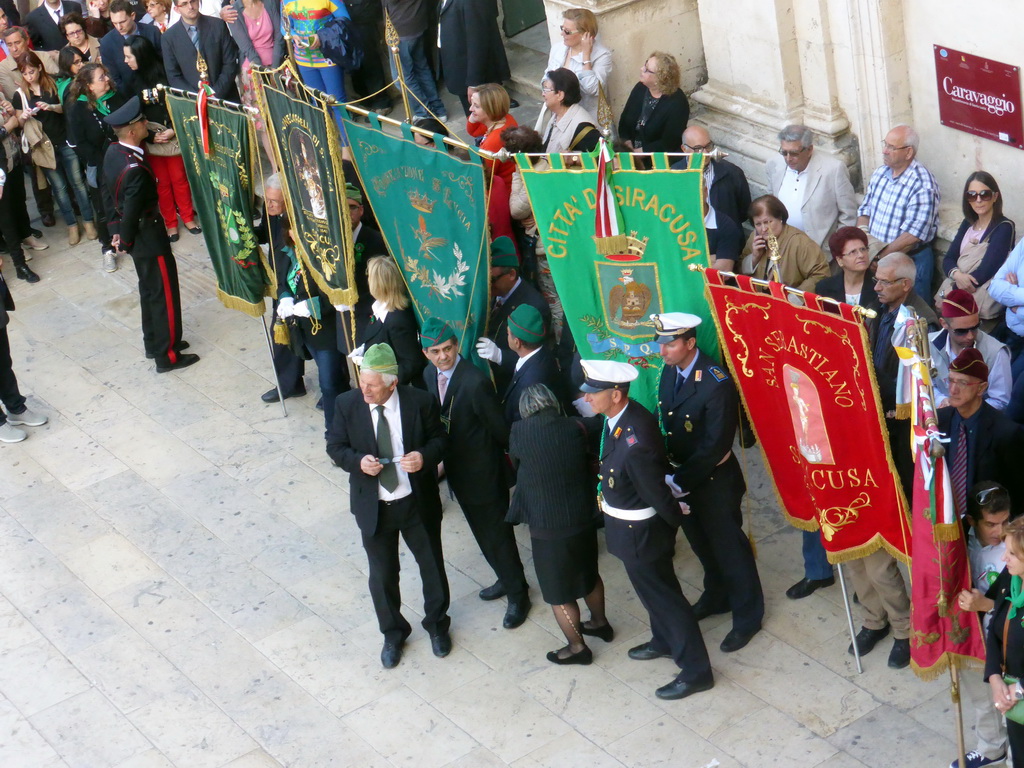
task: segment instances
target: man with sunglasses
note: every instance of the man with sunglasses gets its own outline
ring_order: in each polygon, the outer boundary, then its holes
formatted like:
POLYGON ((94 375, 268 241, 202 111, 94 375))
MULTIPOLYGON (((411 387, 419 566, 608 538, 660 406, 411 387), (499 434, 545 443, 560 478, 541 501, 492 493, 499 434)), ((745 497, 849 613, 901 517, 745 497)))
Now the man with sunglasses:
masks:
POLYGON ((814 150, 812 130, 803 125, 788 125, 777 135, 780 142, 779 154, 769 158, 766 167, 769 192, 781 200, 789 212, 788 224, 801 230, 827 251, 827 238, 839 226, 853 226, 857 217, 857 198, 851 183, 846 165, 838 158, 814 150))
POLYGON ((979 310, 973 294, 961 289, 954 289, 945 296, 940 307, 942 330, 929 335, 932 360, 937 373, 933 380, 936 402, 941 406, 948 404, 949 388, 949 366, 965 349, 975 348, 980 351, 989 370, 988 385, 984 400, 1001 412, 1009 403, 1012 383, 1010 353, 1008 347, 980 329, 979 310))

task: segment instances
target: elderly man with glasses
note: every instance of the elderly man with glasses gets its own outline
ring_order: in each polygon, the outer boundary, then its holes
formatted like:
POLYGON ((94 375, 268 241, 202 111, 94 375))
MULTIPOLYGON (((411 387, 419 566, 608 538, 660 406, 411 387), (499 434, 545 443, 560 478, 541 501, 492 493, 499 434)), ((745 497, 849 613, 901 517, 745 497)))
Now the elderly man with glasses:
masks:
POLYGON ((828 237, 837 227, 854 225, 857 217, 857 200, 846 165, 838 158, 815 150, 812 131, 804 125, 788 125, 778 135, 780 143, 779 154, 767 160, 766 169, 769 192, 781 200, 789 212, 789 224, 803 231, 824 250, 828 249, 828 237))

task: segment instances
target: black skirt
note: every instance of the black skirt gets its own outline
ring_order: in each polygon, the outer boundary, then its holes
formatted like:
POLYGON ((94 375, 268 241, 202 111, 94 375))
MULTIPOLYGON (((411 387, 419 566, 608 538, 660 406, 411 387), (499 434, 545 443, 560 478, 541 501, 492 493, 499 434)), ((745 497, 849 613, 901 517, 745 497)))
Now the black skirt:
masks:
POLYGON ((573 602, 591 593, 596 585, 598 574, 598 553, 596 528, 589 526, 580 531, 568 532, 566 536, 552 537, 550 530, 537 531, 537 537, 531 529, 534 564, 539 585, 545 602, 551 605, 559 605, 573 602))

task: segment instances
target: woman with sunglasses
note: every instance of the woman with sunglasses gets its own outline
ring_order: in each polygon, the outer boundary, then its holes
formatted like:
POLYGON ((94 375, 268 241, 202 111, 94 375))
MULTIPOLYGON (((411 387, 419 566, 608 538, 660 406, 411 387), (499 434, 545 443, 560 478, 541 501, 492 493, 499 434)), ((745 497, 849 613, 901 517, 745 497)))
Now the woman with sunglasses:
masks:
POLYGON ((608 82, 612 69, 612 52, 598 41, 598 20, 592 11, 580 8, 569 8, 564 11, 559 33, 560 39, 553 41, 546 71, 564 68, 576 73, 580 86, 582 107, 590 114, 596 116, 598 111, 600 89, 604 89, 606 99, 608 95, 608 82))
POLYGON ((936 306, 940 304, 944 295, 954 288, 960 288, 974 294, 984 330, 991 330, 1002 316, 1004 308, 997 300, 989 296, 989 283, 1006 260, 1015 239, 1015 224, 1002 214, 1003 204, 998 184, 992 175, 985 171, 976 171, 969 176, 965 184, 962 202, 964 219, 943 260, 943 270, 946 277, 935 297, 936 306))

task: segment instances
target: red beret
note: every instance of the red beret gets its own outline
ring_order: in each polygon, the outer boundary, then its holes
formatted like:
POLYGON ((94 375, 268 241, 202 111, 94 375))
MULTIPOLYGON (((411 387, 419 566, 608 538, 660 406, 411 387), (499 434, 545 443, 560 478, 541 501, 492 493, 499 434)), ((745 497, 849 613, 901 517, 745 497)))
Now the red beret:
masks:
POLYGON ((978 314, 979 311, 978 306, 972 294, 965 290, 961 289, 954 289, 945 295, 941 307, 941 314, 943 318, 949 319, 963 317, 978 314))
POLYGON ((984 382, 988 382, 989 370, 987 365, 984 361, 982 353, 976 348, 972 348, 964 349, 951 364, 949 370, 976 378, 984 382))

